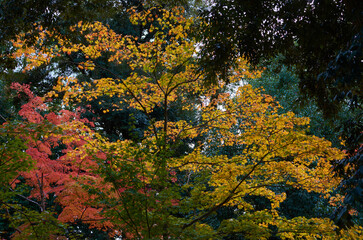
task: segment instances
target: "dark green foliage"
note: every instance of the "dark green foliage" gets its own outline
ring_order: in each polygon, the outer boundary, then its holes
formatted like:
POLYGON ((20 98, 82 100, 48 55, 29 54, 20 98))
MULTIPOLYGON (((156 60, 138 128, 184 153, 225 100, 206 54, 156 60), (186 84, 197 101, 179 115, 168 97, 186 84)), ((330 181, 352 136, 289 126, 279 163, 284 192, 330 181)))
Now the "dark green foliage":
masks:
POLYGON ((61 0, 57 1, 47 0, 42 1, 34 0, 2 0, 0 6, 0 42, 11 39, 18 34, 22 32, 27 32, 33 29, 35 23, 41 23, 44 27, 58 30, 61 32, 67 31, 66 28, 80 21, 92 21, 105 19, 131 6, 140 5, 140 1, 134 0, 127 1, 103 0, 76 1, 70 0, 61 0))
POLYGON ((349 99, 349 107, 354 109, 357 108, 361 108, 362 100, 362 69, 363 61, 362 63, 363 33, 363 26, 360 32, 353 36, 349 46, 343 49, 337 54, 336 58, 330 61, 325 71, 318 75, 317 84, 323 88, 326 93, 328 91, 329 96, 334 96, 334 99, 327 99, 329 105, 337 103, 342 103, 345 99, 349 99))
MULTIPOLYGON (((349 1, 314 1, 316 8, 312 8, 307 1, 242 1, 222 0, 204 14, 211 27, 206 29, 203 39, 205 46, 201 53, 202 68, 209 73, 209 81, 213 82, 213 77, 217 74, 227 75, 230 65, 238 54, 242 54, 255 64, 278 53, 285 53, 286 58, 278 58, 266 65, 267 69, 261 79, 251 82, 255 87, 264 86, 267 93, 273 95, 287 111, 292 110, 300 116, 309 116, 312 121, 311 133, 331 140, 335 146, 339 145, 339 134, 346 138, 351 155, 337 164, 337 172, 347 179, 341 183, 347 193, 346 202, 347 206, 336 211, 335 220, 344 224, 350 219, 346 212, 352 207, 362 209, 362 149, 360 145, 362 141, 361 102, 361 80, 362 32, 356 32, 361 25, 355 14, 360 14, 360 5, 356 9, 343 5, 349 1), (339 117, 328 122, 324 120, 323 112, 327 115, 334 112, 339 117), (315 97, 319 101, 304 98, 299 92, 299 88, 315 97), (345 172, 343 168, 349 164, 354 167, 345 172), (343 99, 350 99, 347 104, 343 99)), ((68 32, 67 28, 81 20, 90 21, 99 20, 107 24, 118 33, 134 35, 147 42, 154 36, 149 32, 142 38, 149 26, 132 26, 125 14, 125 7, 136 6, 141 10, 140 1, 115 1, 111 0, 71 1, 67 0, 53 1, 21 1, 5 0, 0 2, 0 38, 1 52, 11 51, 6 42, 20 32, 25 32, 34 28, 33 23, 38 23, 66 34, 75 41, 82 41, 73 33, 68 32), (119 4, 119 8, 109 7, 113 4, 119 4)), ((85 71, 77 68, 77 63, 85 60, 78 53, 55 59, 53 67, 40 67, 25 74, 14 71, 7 71, 1 78, 5 86, 0 86, 0 124, 10 119, 12 110, 20 107, 22 101, 12 102, 5 93, 8 85, 15 80, 26 83, 32 83, 32 89, 38 95, 42 95, 50 90, 57 80, 50 73, 55 69, 62 72, 67 76, 78 73, 78 80, 91 82, 95 78, 109 77, 123 79, 129 75, 131 70, 122 65, 116 66, 107 62, 107 55, 97 59, 98 68, 93 71, 85 71)), ((143 137, 143 132, 150 126, 150 122, 163 119, 163 110, 156 107, 149 117, 137 110, 129 108, 125 103, 123 111, 113 111, 112 105, 126 100, 115 97, 102 97, 94 101, 81 103, 82 108, 87 105, 88 111, 84 116, 96 123, 96 130, 101 130, 112 142, 121 139, 131 139, 138 143, 143 137)), ((41 213, 28 204, 10 206, 12 218, 30 216, 34 221, 34 233, 48 233, 45 228, 66 231, 69 239, 109 239, 104 232, 89 229, 87 224, 77 223, 72 226, 62 226, 57 223, 53 214, 41 213), (41 225, 39 219, 46 219, 50 225, 41 225)), ((291 218, 297 216, 316 217, 327 216, 329 210, 322 205, 326 203, 318 195, 295 189, 288 192, 287 200, 282 203, 280 209, 284 216, 291 218)), ((214 214, 204 220, 217 229, 223 220, 237 217, 235 208, 222 207, 214 214)), ((170 122, 182 119, 197 119, 197 111, 182 111, 180 105, 169 106, 167 113, 170 122)), ((186 139, 173 145, 172 156, 181 156, 191 151, 193 145, 198 139, 186 139)), ((26 159, 24 147, 19 139, 10 140, 1 138, 2 149, 14 149, 14 153, 26 159)), ((232 156, 242 151, 244 146, 236 146, 224 148, 210 146, 210 154, 232 156)), ((265 209, 270 203, 267 199, 251 195, 249 201, 258 210, 265 209)), ((7 229, 6 239, 15 230, 7 218, 0 219, 0 231, 7 229)), ((0 192, 0 207, 9 203, 3 200, 16 199, 16 194, 6 190, 0 192)), ((15 69, 15 63, 6 59, 1 59, 1 69, 15 69)), ((25 166, 15 161, 11 169, 24 170, 30 168, 31 162, 25 166)), ((236 233, 223 239, 243 239, 242 234, 236 233)), ((0 176, 9 171, 0 164, 0 176)), ((49 206, 57 207, 54 202, 48 202, 49 206)), ((183 178, 185 173, 178 173, 178 178, 183 178)), ((14 226, 24 223, 13 221, 14 226)), ((34 236, 45 239, 50 236, 34 236)), ((189 96, 192 102, 195 96, 189 96)), ((0 214, 8 213, 4 209, 0 214)), ((29 35, 30 42, 34 36, 29 35)), ((0 183, 5 183, 6 177, 0 183)))
MULTIPOLYGON (((362 137, 363 133, 362 112, 361 106, 355 108, 351 108, 352 102, 346 101, 334 119, 325 119, 323 113, 319 108, 313 99, 305 99, 298 89, 299 78, 293 69, 289 70, 287 66, 283 64, 284 56, 278 56, 272 60, 266 61, 263 65, 266 69, 260 78, 247 81, 255 87, 263 87, 266 93, 273 96, 283 107, 282 112, 292 111, 299 116, 305 116, 311 118, 310 129, 310 134, 325 138, 332 142, 335 147, 339 147, 345 149, 349 155, 345 158, 335 163, 335 172, 345 179, 342 182, 339 190, 344 192, 346 196, 344 203, 346 206, 340 208, 335 211, 332 217, 340 226, 347 225, 351 225, 353 221, 359 221, 360 216, 353 218, 347 212, 352 208, 360 211, 362 208, 363 190, 362 173, 362 137), (340 145, 342 139, 345 141, 345 146, 340 145)), ((299 191, 291 191, 290 197, 282 204, 282 211, 286 212, 287 216, 304 216, 304 213, 312 216, 314 208, 315 213, 319 213, 313 205, 322 203, 318 196, 299 191), (314 204, 306 208, 304 208, 310 204, 314 204), (305 199, 304 202, 299 200, 305 199)), ((321 212, 328 210, 320 207, 321 212)))
MULTIPOLYGON (((36 29, 39 24, 45 28, 66 36, 74 42, 81 41, 78 33, 70 31, 69 27, 78 23, 79 21, 88 22, 100 21, 106 23, 119 20, 119 16, 123 16, 129 7, 136 6, 142 10, 141 0, 124 0, 120 1, 114 0, 95 0, 85 1, 79 0, 75 1, 71 0, 61 0, 57 1, 49 0, 40 1, 36 0, 2 0, 0 4, 0 69, 6 68, 13 69, 18 65, 13 59, 6 57, 6 54, 13 50, 9 41, 13 39, 20 33, 26 33, 25 36, 29 44, 33 44, 38 34, 36 29)), ((53 39, 49 39, 43 43, 49 45, 53 44, 53 39)))
POLYGON ((4 127, 0 127, 0 176, 1 174, 0 182, 0 186, 8 184, 10 180, 14 179, 17 175, 17 171, 26 171, 31 169, 33 165, 33 162, 28 154, 25 153, 26 146, 24 140, 16 136, 18 131, 19 131, 16 125, 17 124, 13 125, 8 124, 4 127))
POLYGON ((10 115, 11 102, 10 101, 6 96, 6 95, 3 82, 1 80, 0 83, 0 124, 1 124, 7 121, 10 115))
POLYGON ((126 105, 124 110, 120 111, 115 110, 111 103, 117 103, 121 100, 115 97, 113 98, 104 98, 93 101, 89 103, 91 112, 90 110, 83 116, 96 122, 96 126, 101 127, 105 134, 111 141, 115 141, 121 139, 132 139, 135 141, 140 141, 143 137, 143 133, 149 125, 149 121, 144 114, 137 110, 128 108, 127 109, 126 105), (111 112, 104 113, 103 110, 108 108, 111 112), (102 104, 98 103, 102 100, 102 104))
POLYGON ((340 119, 331 120, 329 121, 325 119, 322 110, 321 111, 314 100, 315 99, 306 99, 299 90, 299 78, 294 69, 290 69, 285 65, 283 64, 285 57, 280 55, 270 61, 266 61, 262 64, 265 69, 260 79, 248 79, 247 82, 251 84, 255 88, 263 88, 265 93, 274 97, 283 108, 280 109, 280 113, 291 111, 301 117, 310 117, 310 127, 309 132, 310 134, 325 138, 332 142, 335 147, 341 146, 339 138, 340 136, 340 131, 336 129, 339 125, 344 117, 347 117, 348 111, 342 111, 339 115, 340 119))
POLYGON ((283 202, 282 202, 280 206, 280 210, 283 214, 283 215, 289 219, 299 216, 303 216, 307 218, 322 217, 329 217, 331 209, 328 208, 329 205, 327 201, 317 194, 315 193, 309 193, 305 190, 296 189, 292 189, 287 192, 287 199, 283 202))
MULTIPOLYGON (((28 171, 33 168, 34 163, 30 156, 25 151, 27 148, 25 140, 18 137, 26 128, 21 128, 19 123, 7 124, 0 127, 0 211, 0 237, 9 238, 15 231, 19 232, 16 228, 23 224, 32 224, 33 238, 28 239, 47 239, 52 231, 57 232, 59 227, 51 213, 40 213, 38 208, 32 203, 26 200, 26 193, 29 192, 29 188, 22 184, 20 186, 14 187, 18 175, 20 171, 28 171), (51 231, 44 231, 45 228, 51 231)), ((32 128, 31 123, 28 127, 32 128)))
POLYGON ((246 0, 242 1, 226 0, 219 0, 211 8, 206 10, 203 14, 208 24, 204 29, 202 39, 204 44, 201 53, 201 62, 203 69, 207 71, 212 82, 219 73, 223 77, 228 74, 228 70, 237 56, 244 56, 255 65, 259 63, 261 59, 267 59, 281 53, 286 56, 284 62, 289 66, 295 66, 299 79, 299 87, 301 91, 316 98, 319 108, 323 110, 325 115, 330 116, 337 112, 344 99, 350 99, 353 105, 361 104, 362 85, 361 80, 362 64, 360 60, 362 56, 362 41, 361 37, 363 2, 343 0, 336 1, 330 0, 307 1, 303 0, 290 1, 276 0, 272 1, 262 0, 246 0))
MULTIPOLYGON (((333 216, 334 219, 340 226, 351 225, 352 223, 352 218, 349 214, 349 210, 354 209, 359 212, 358 216, 353 220, 358 224, 363 225, 363 214, 361 210, 363 209, 363 154, 362 135, 362 131, 356 132, 355 136, 351 136, 359 141, 360 145, 354 150, 349 151, 349 155, 344 159, 340 160, 335 166, 335 170, 339 175, 344 177, 344 179, 341 183, 340 190, 345 192, 346 195, 344 201, 345 205, 336 210, 333 216)), ((351 121, 348 122, 353 125, 345 125, 345 127, 349 126, 349 127, 362 129, 362 119, 359 123, 351 121)))
POLYGON ((89 227, 89 225, 81 222, 79 222, 68 226, 65 236, 69 239, 76 240, 91 239, 104 240, 113 239, 108 236, 107 232, 102 231, 98 229, 92 228, 89 227))

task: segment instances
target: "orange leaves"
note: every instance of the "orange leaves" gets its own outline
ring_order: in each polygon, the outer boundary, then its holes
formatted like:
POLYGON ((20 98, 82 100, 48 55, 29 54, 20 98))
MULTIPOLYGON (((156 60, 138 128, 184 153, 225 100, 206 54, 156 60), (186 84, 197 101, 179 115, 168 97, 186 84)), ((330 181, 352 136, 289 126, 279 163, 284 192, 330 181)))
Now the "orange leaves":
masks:
MULTIPOLYGON (((46 97, 63 96, 62 107, 95 99, 102 106, 102 97, 107 96, 117 99, 120 104, 113 103, 114 110, 121 110, 122 105, 142 111, 148 119, 150 126, 139 142, 125 141, 120 140, 112 142, 90 129, 86 120, 80 119, 79 114, 63 110, 58 113, 40 114, 45 107, 40 99, 34 97, 23 117, 35 123, 41 123, 46 119, 57 126, 62 133, 45 135, 36 146, 29 147, 28 151, 39 163, 36 174, 28 176, 37 192, 41 192, 41 188, 35 186, 42 173, 47 186, 47 194, 53 191, 65 209, 59 219, 66 221, 100 219, 101 208, 112 220, 115 228, 120 227, 133 231, 133 236, 146 236, 155 230, 154 236, 159 236, 159 231, 175 231, 175 237, 185 229, 180 225, 189 226, 195 224, 203 231, 210 228, 200 223, 212 212, 223 206, 234 207, 244 213, 232 221, 223 223, 221 229, 241 231, 253 230, 248 237, 257 239, 262 231, 265 238, 269 237, 271 226, 277 226, 281 238, 316 237, 319 229, 331 234, 332 224, 325 219, 315 219, 309 220, 302 218, 287 220, 278 215, 278 207, 286 199, 286 188, 299 188, 327 195, 340 181, 331 174, 331 161, 342 158, 344 154, 331 146, 328 141, 307 134, 305 129, 309 122, 309 118, 299 118, 292 113, 278 114, 279 106, 272 97, 264 94, 248 85, 233 87, 247 78, 259 76, 261 71, 250 71, 246 60, 238 58, 228 85, 225 81, 212 86, 203 85, 204 76, 195 63, 196 41, 186 35, 192 21, 181 14, 182 9, 160 10, 156 17, 153 8, 143 12, 130 11, 130 21, 144 26, 152 24, 149 30, 154 36, 150 42, 143 42, 135 37, 118 35, 107 27, 98 22, 85 24, 81 22, 71 28, 83 36, 81 43, 74 44, 64 38, 58 38, 58 45, 52 51, 63 54, 80 53, 86 60, 76 64, 83 71, 92 71, 98 67, 109 73, 109 77, 82 82, 74 77, 59 77, 57 86, 46 97), (109 70, 96 65, 95 60, 107 51, 108 61, 116 64, 125 63, 132 73, 121 78, 109 70), (194 111, 193 118, 181 118, 171 122, 168 115, 171 107, 179 104, 183 110, 194 111), (245 199, 249 196, 260 196, 269 200, 269 210, 258 211, 245 199), (50 141, 66 145, 57 161, 53 162, 48 158, 53 150, 50 141), (172 157, 179 142, 200 139, 189 144, 190 150, 180 153, 179 157, 172 157), (198 216, 182 219, 171 214, 177 207, 186 213, 201 212, 198 216), (104 198, 98 203, 95 196, 82 189, 81 184, 87 187, 94 186, 95 192, 104 198), (161 109, 162 120, 153 118, 154 109, 161 109), (185 185, 175 176, 175 172, 181 173, 181 177, 186 176, 185 185), (300 223, 309 234, 299 234, 300 223), (308 227, 318 222, 322 227, 308 227), (230 156, 219 154, 226 151, 230 156)), ((30 49, 26 56, 36 61, 37 57, 30 49)), ((111 109, 102 108, 103 113, 107 114, 111 109)))
POLYGON ((196 72, 197 67, 192 62, 195 51, 195 40, 186 37, 186 31, 192 23, 192 19, 188 19, 179 14, 184 10, 176 9, 169 11, 158 9, 162 18, 158 18, 152 15, 156 9, 150 9, 144 12, 137 12, 133 9, 129 11, 131 21, 135 24, 146 24, 154 21, 158 22, 159 27, 154 26, 149 29, 154 33, 154 38, 149 42, 141 43, 136 37, 119 35, 100 22, 88 23, 80 22, 76 25, 71 27, 72 31, 78 32, 84 38, 80 43, 74 44, 64 36, 40 29, 41 35, 39 42, 51 37, 55 41, 55 45, 39 50, 36 46, 24 48, 25 43, 20 36, 14 45, 18 49, 12 57, 19 58, 24 55, 28 62, 24 70, 29 70, 42 64, 49 63, 51 59, 59 55, 68 55, 76 52, 83 54, 87 61, 76 64, 80 70, 93 71, 96 66, 93 60, 98 58, 106 51, 110 56, 108 61, 118 63, 126 62, 134 72, 125 79, 118 79, 116 85, 114 79, 104 79, 96 80, 92 83, 79 84, 70 77, 61 77, 55 89, 48 96, 57 96, 60 92, 64 93, 63 101, 66 106, 71 101, 81 101, 82 97, 87 100, 96 99, 100 96, 105 95, 123 97, 129 97, 130 106, 145 112, 150 113, 154 107, 164 105, 167 97, 167 104, 176 100, 179 92, 197 90, 194 85, 202 78, 196 72), (168 29, 168 34, 164 33, 168 29))
POLYGON ((101 214, 102 208, 92 206, 94 199, 82 186, 81 184, 87 184, 92 185, 96 184, 105 188, 104 191, 111 186, 100 185, 100 180, 95 177, 91 176, 85 176, 85 175, 78 179, 78 182, 74 181, 65 183, 65 186, 63 191, 59 193, 57 200, 64 208, 58 218, 61 222, 71 222, 84 221, 91 225, 89 227, 104 229, 112 227, 112 224, 108 221, 101 221, 105 218, 101 214))
MULTIPOLYGON (((19 172, 25 181, 27 185, 31 187, 30 197, 35 204, 39 207, 40 212, 48 211, 47 200, 51 195, 55 195, 60 205, 64 207, 58 217, 58 220, 65 222, 73 222, 78 220, 91 221, 90 226, 102 228, 111 226, 109 222, 99 221, 102 217, 100 216, 101 206, 94 207, 90 205, 93 199, 82 186, 81 183, 92 184, 101 188, 106 189, 110 188, 107 184, 103 184, 102 179, 92 172, 98 167, 95 161, 91 156, 97 154, 100 150, 95 146, 97 141, 102 141, 102 139, 98 134, 94 133, 86 126, 90 122, 80 117, 80 111, 72 112, 66 110, 62 110, 57 113, 49 111, 42 99, 35 96, 29 89, 29 87, 17 84, 13 84, 13 88, 20 92, 24 92, 29 98, 28 103, 24 104, 19 114, 24 118, 24 123, 19 124, 19 128, 31 124, 27 132, 19 131, 19 137, 25 139, 27 147, 26 152, 35 163, 34 168, 27 172, 19 172)), ((68 79, 68 82, 72 82, 72 79, 68 79)))
POLYGON ((241 77, 244 78, 251 78, 249 79, 259 78, 261 77, 262 71, 260 70, 256 70, 252 71, 248 65, 248 63, 246 59, 240 57, 236 59, 236 65, 234 69, 232 70, 236 73, 230 76, 230 82, 232 83, 241 81, 241 77))
POLYGON ((23 58, 26 60, 26 64, 23 68, 23 72, 28 71, 32 69, 40 66, 44 64, 48 64, 52 58, 56 57, 57 53, 52 49, 45 48, 43 42, 53 34, 39 26, 38 31, 38 35, 36 39, 36 46, 26 46, 24 38, 25 34, 21 34, 17 39, 12 42, 14 47, 19 49, 13 53, 11 57, 19 59, 23 58))
POLYGON ((95 64, 91 61, 87 61, 85 62, 81 62, 78 66, 80 69, 93 70, 95 69, 95 64))

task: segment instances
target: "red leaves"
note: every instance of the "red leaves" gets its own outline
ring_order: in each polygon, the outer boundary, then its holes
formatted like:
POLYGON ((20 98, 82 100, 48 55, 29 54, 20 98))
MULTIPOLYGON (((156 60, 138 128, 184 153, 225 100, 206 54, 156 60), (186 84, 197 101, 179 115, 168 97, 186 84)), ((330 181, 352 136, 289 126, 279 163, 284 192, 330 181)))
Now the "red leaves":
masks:
POLYGON ((43 122, 44 118, 39 113, 37 110, 44 110, 46 109, 46 105, 45 105, 40 97, 35 97, 33 93, 31 91, 29 85, 21 85, 18 83, 12 83, 11 86, 12 89, 17 90, 18 94, 19 98, 20 97, 20 93, 24 93, 29 99, 29 102, 25 104, 22 106, 20 112, 19 110, 19 115, 28 120, 29 122, 34 123, 39 123, 43 122))
POLYGON ((51 155, 52 153, 50 148, 50 144, 47 142, 44 143, 40 141, 38 141, 38 149, 39 151, 44 153, 48 155, 51 155))
POLYGON ((25 93, 27 97, 31 98, 30 99, 34 98, 34 96, 31 90, 30 91, 30 86, 25 84, 21 84, 16 82, 14 82, 11 84, 11 88, 17 91, 18 93, 18 95, 19 97, 21 92, 25 93))
MULTIPOLYGON (((90 138, 86 136, 81 136, 80 133, 88 132, 88 135, 92 134, 85 124, 92 125, 90 121, 81 118, 82 109, 78 109, 74 112, 63 109, 57 113, 49 110, 42 98, 35 96, 31 91, 29 85, 22 85, 18 83, 13 83, 11 88, 17 91, 20 97, 23 92, 27 98, 28 102, 21 107, 19 114, 25 120, 18 127, 21 134, 21 138, 27 141, 27 146, 26 153, 35 161, 35 165, 34 169, 28 172, 20 172, 20 174, 25 180, 27 185, 32 187, 30 198, 38 201, 42 211, 47 210, 46 201, 52 193, 57 197, 57 202, 63 207, 62 211, 59 215, 58 220, 65 222, 86 221, 93 227, 104 228, 110 226, 110 223, 101 221, 100 211, 103 210, 99 207, 94 207, 90 206, 92 198, 85 189, 82 188, 81 182, 87 184, 91 182, 103 188, 108 188, 101 185, 101 179, 92 172, 98 165, 94 162, 93 158, 86 153, 85 145, 90 138), (27 131, 23 130, 28 124, 27 131)), ((106 154, 99 152, 96 156, 101 159, 107 159, 106 154)), ((14 179, 13 183, 19 182, 14 179)))
POLYGON ((36 98, 31 98, 29 102, 21 107, 21 110, 19 111, 19 115, 28 120, 29 122, 34 123, 42 123, 44 119, 44 117, 40 115, 37 111, 39 109, 44 109, 45 107, 40 97, 34 97, 36 98))

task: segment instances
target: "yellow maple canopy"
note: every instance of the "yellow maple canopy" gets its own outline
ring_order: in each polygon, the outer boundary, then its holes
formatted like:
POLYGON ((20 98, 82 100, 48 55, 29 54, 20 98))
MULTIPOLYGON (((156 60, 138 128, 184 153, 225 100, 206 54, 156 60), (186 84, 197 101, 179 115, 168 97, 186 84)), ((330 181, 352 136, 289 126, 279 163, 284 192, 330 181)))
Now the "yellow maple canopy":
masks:
MULTIPOLYGON (((83 36, 83 43, 74 43, 59 34, 40 28, 39 42, 48 37, 56 38, 56 44, 42 48, 29 46, 24 49, 21 35, 13 45, 19 49, 12 55, 16 58, 26 58, 26 71, 44 64, 49 64, 54 57, 79 53, 87 60, 76 64, 80 70, 90 72, 99 67, 111 76, 86 82, 71 76, 59 76, 58 84, 44 98, 56 98, 62 95, 62 105, 67 106, 97 100, 102 104, 102 96, 116 97, 120 102, 112 108, 120 111, 125 104, 149 116, 150 126, 140 144, 120 139, 114 143, 96 133, 89 134, 85 129, 83 135, 92 136, 85 145, 76 149, 77 154, 96 156, 101 151, 106 155, 109 162, 105 165, 95 157, 102 169, 98 172, 113 188, 100 189, 109 200, 109 204, 100 204, 113 229, 118 233, 123 232, 125 238, 170 239, 219 239, 232 233, 241 233, 247 239, 267 239, 274 234, 282 239, 357 239, 362 230, 358 227, 338 232, 332 221, 326 218, 309 219, 302 217, 288 219, 279 214, 279 206, 286 198, 286 189, 297 188, 318 193, 328 199, 341 180, 332 174, 332 161, 344 158, 344 153, 334 147, 326 140, 307 134, 309 119, 295 116, 293 112, 278 114, 279 104, 270 96, 263 94, 262 90, 253 89, 250 85, 243 85, 231 91, 225 90, 246 78, 258 77, 262 72, 249 70, 248 63, 240 57, 227 84, 203 85, 205 76, 196 63, 196 40, 188 35, 194 19, 183 17, 183 9, 177 8, 170 11, 159 9, 158 17, 153 8, 143 12, 130 9, 130 19, 133 24, 150 25, 150 31, 154 32, 154 39, 144 42, 135 37, 119 35, 101 23, 80 23, 71 29, 83 36), (198 114, 198 121, 169 121, 168 110, 175 101, 185 110, 194 111, 198 114), (193 152, 174 158, 169 152, 180 140, 200 137, 204 139, 193 146, 193 152), (108 61, 115 64, 127 64, 132 73, 123 79, 111 70, 97 65, 97 61, 106 52, 108 61), (210 226, 206 220, 223 207, 234 209, 237 217, 223 220, 218 228, 210 226), (232 157, 210 153, 212 147, 237 147, 241 150, 232 157), (247 199, 250 195, 267 198, 270 204, 266 209, 258 210, 247 199), (154 121, 150 114, 157 106, 164 110, 164 120, 154 121), (189 99, 189 95, 198 96, 194 102, 189 99)), ((110 109, 103 109, 106 114, 110 109)))

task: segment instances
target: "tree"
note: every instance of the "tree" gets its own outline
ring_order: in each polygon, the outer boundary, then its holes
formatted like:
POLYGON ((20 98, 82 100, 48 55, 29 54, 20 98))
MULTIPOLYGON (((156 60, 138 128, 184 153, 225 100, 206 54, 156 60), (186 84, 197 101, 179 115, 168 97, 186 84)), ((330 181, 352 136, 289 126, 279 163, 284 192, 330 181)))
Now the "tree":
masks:
POLYGON ((322 110, 321 111, 314 100, 315 99, 304 99, 303 95, 299 90, 299 78, 295 71, 284 64, 283 64, 285 57, 280 55, 275 58, 263 63, 264 71, 260 78, 250 79, 245 80, 255 88, 262 88, 265 93, 274 97, 277 102, 282 106, 281 113, 292 111, 298 116, 310 117, 310 128, 309 130, 310 134, 322 137, 332 142, 334 147, 342 147, 340 137, 342 133, 339 129, 333 129, 341 125, 339 122, 344 121, 344 117, 348 117, 351 112, 348 106, 347 106, 339 111, 336 119, 330 121, 324 118, 322 110))
MULTIPOLYGON (((4 178, 0 184, 4 192, 2 195, 1 204, 8 211, 2 216, 10 221, 10 226, 16 230, 12 236, 17 239, 48 239, 63 235, 72 228, 60 222, 74 222, 73 216, 81 215, 84 219, 97 218, 98 210, 90 207, 86 208, 82 203, 87 201, 87 195, 82 194, 82 188, 79 184, 83 181, 97 183, 97 179, 90 171, 94 164, 84 157, 77 154, 77 149, 81 148, 87 138, 80 137, 79 132, 88 129, 85 124, 90 123, 85 119, 80 119, 80 111, 72 112, 63 109, 59 113, 47 112, 49 108, 40 97, 35 96, 30 90, 28 86, 15 83, 11 86, 21 95, 25 95, 28 100, 21 108, 19 114, 23 120, 4 124, 1 128, 3 140, 2 153, 5 160, 1 165, 4 178), (22 189, 24 185, 31 189, 29 194, 22 189), (57 205, 63 206, 62 211, 56 211, 57 205), (24 203, 31 204, 30 210, 24 203), (50 203, 55 199, 56 205, 50 203), (77 134, 77 138, 71 137, 77 134), (71 215, 66 214, 71 211, 71 215), (59 127, 66 124, 67 126, 59 127)), ((105 223, 97 226, 102 227, 105 223)), ((69 237, 73 233, 68 233, 69 237)))
MULTIPOLYGON (((307 135, 305 127, 310 120, 297 117, 292 113, 278 114, 279 105, 268 95, 262 94, 248 85, 242 86, 231 96, 222 80, 218 85, 206 87, 203 83, 204 77, 195 61, 195 40, 187 35, 192 25, 192 20, 183 16, 183 10, 178 8, 171 11, 159 9, 157 17, 152 9, 141 12, 130 9, 130 22, 145 24, 153 22, 149 30, 155 32, 154 38, 146 42, 139 41, 137 37, 119 35, 101 23, 79 23, 70 29, 84 35, 84 42, 73 42, 64 37, 58 38, 54 47, 39 49, 35 46, 23 48, 24 42, 20 36, 13 46, 18 48, 13 57, 25 58, 27 70, 48 62, 56 55, 78 53, 87 60, 76 64, 87 72, 101 67, 95 61, 105 52, 109 54, 109 62, 126 63, 133 72, 124 78, 115 74, 113 78, 94 79, 90 82, 83 82, 71 76, 60 76, 57 86, 45 98, 61 98, 63 107, 75 111, 72 104, 92 100, 101 101, 103 96, 117 96, 124 101, 113 106, 116 111, 126 104, 146 114, 151 124, 140 141, 124 140, 110 141, 77 119, 74 123, 56 124, 60 129, 60 139, 73 146, 58 160, 72 158, 76 161, 66 163, 73 167, 77 166, 79 159, 87 167, 91 166, 93 171, 81 170, 82 175, 71 179, 72 185, 66 184, 49 192, 57 192, 58 200, 67 212, 68 219, 58 216, 59 220, 67 222, 92 220, 80 215, 77 208, 93 209, 95 226, 106 223, 112 233, 129 239, 142 238, 152 239, 169 238, 196 239, 222 238, 231 234, 243 236, 248 239, 267 238, 277 236, 286 239, 304 237, 317 238, 322 237, 334 239, 337 235, 357 237, 362 230, 358 227, 336 232, 334 224, 328 219, 309 219, 302 217, 287 219, 279 214, 279 205, 286 197, 286 188, 300 188, 327 196, 338 184, 340 180, 331 173, 331 162, 344 156, 343 152, 331 147, 331 143, 323 139, 307 135), (232 207, 236 217, 224 221, 214 229, 204 221, 222 207, 232 207), (185 109, 197 112, 198 118, 173 121, 169 118, 170 105, 177 102, 185 109), (232 157, 209 154, 208 147, 217 140, 221 146, 240 146, 241 153, 232 157), (173 152, 183 139, 191 139, 202 136, 201 141, 194 144, 191 152, 176 156, 173 152), (256 209, 249 200, 253 196, 264 197, 270 206, 265 209, 256 209), (154 119, 151 114, 156 107, 162 109, 163 120, 154 119), (190 101, 189 95, 199 96, 199 102, 190 101), (85 194, 88 198, 80 200, 79 193, 85 194), (102 219, 95 217, 102 214, 102 219)), ((249 72, 246 61, 240 57, 228 82, 235 83, 246 77, 258 76, 260 72, 249 72)), ((40 28, 41 41, 54 33, 40 28)))
POLYGON ((62 28, 62 24, 69 26, 81 21, 91 21, 104 19, 118 11, 133 5, 138 1, 116 1, 112 0, 102 1, 97 0, 83 1, 68 1, 70 0, 52 1, 47 0, 41 2, 32 0, 30 1, 17 1, 5 0, 0 3, 1 19, 0 17, 2 35, 0 41, 9 40, 13 39, 18 34, 25 31, 29 31, 34 29, 34 26, 40 23, 45 27, 58 30, 62 28))
MULTIPOLYGON (((284 64, 289 67, 294 67, 299 79, 299 90, 308 99, 314 99, 319 109, 323 111, 324 117, 329 121, 340 118, 339 113, 347 111, 349 119, 342 120, 333 128, 342 132, 342 137, 346 142, 346 151, 352 154, 361 147, 362 137, 362 33, 363 27, 361 17, 363 10, 362 2, 347 0, 307 1, 303 0, 293 1, 244 1, 220 0, 205 10, 202 14, 207 24, 201 28, 203 32, 200 38, 203 43, 201 53, 201 67, 209 73, 211 83, 219 73, 225 77, 237 57, 244 56, 254 65, 259 64, 261 60, 272 58, 281 53, 285 58, 284 64)), ((351 183, 349 192, 355 192, 347 203, 360 206, 362 197, 360 190, 362 186, 360 182, 352 179, 360 175, 358 170, 362 165, 359 156, 342 160, 335 170, 351 183), (348 175, 343 169, 348 167, 348 161, 353 170, 348 175)))
MULTIPOLYGON (((347 177, 340 185, 339 191, 345 193, 345 199, 344 201, 345 207, 341 206, 339 211, 336 211, 334 214, 330 213, 335 221, 342 225, 349 224, 353 222, 359 222, 361 218, 359 214, 350 215, 349 212, 352 212, 352 208, 358 210, 362 209, 360 204, 359 190, 361 187, 358 180, 360 163, 359 158, 359 152, 356 148, 359 144, 361 122, 360 124, 361 114, 358 108, 354 111, 348 107, 348 103, 337 113, 337 117, 329 120, 325 119, 322 112, 317 106, 313 99, 305 99, 305 103, 301 104, 303 99, 298 89, 299 79, 293 70, 289 70, 287 66, 282 63, 284 57, 280 55, 270 61, 266 61, 264 65, 265 69, 260 78, 246 80, 255 88, 263 87, 265 93, 274 97, 283 107, 282 112, 292 111, 299 116, 308 116, 310 120, 309 134, 315 135, 326 139, 332 142, 333 146, 343 149, 349 154, 346 158, 336 163, 335 170, 336 172, 340 171, 339 175, 347 177), (348 161, 350 167, 346 167, 348 161), (345 129, 348 127, 352 129, 345 129)), ((298 206, 295 201, 290 205, 295 211, 299 211, 308 205, 304 202, 303 206, 298 206)), ((302 201, 304 194, 299 191, 296 195, 302 201)), ((306 213, 314 209, 310 205, 310 209, 304 209, 306 213)))
POLYGON ((201 36, 203 43, 201 63, 212 77, 220 73, 226 75, 234 59, 239 56, 244 56, 254 64, 258 64, 260 60, 274 57, 278 54, 284 54, 286 65, 295 67, 300 80, 299 85, 301 91, 316 99, 319 107, 326 115, 331 116, 339 109, 340 104, 344 103, 343 99, 349 99, 352 106, 361 105, 361 81, 362 63, 358 60, 362 58, 362 25, 361 16, 363 8, 362 3, 348 0, 310 1, 301 0, 297 1, 244 1, 220 0, 204 11, 203 15, 207 23, 201 36))

